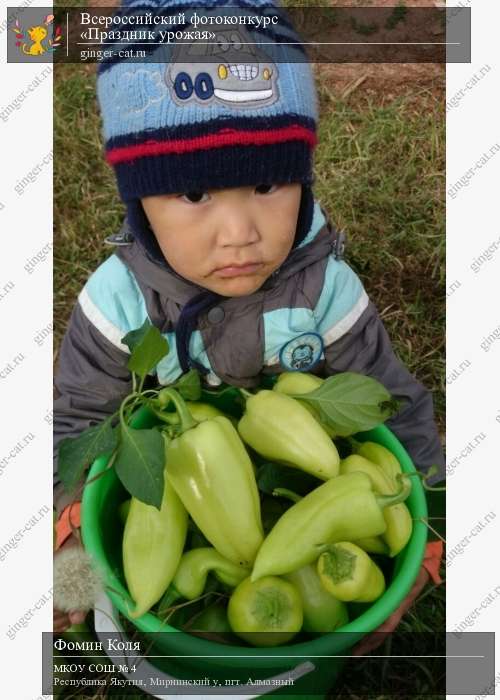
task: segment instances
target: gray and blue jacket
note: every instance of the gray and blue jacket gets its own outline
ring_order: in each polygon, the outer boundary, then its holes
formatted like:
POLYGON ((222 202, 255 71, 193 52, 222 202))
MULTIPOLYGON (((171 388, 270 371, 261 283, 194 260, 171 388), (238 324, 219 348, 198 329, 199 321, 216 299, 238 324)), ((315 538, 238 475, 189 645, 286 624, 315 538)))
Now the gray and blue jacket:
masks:
MULTIPOLYGON (((206 370, 205 382, 215 385, 225 382, 238 386, 256 387, 264 375, 290 370, 310 371, 325 376, 349 370, 375 377, 397 398, 404 400, 400 412, 387 423, 404 445, 418 468, 425 471, 435 463, 442 472, 433 482, 444 477, 444 462, 442 449, 434 420, 431 396, 396 357, 385 329, 359 278, 338 255, 337 235, 316 201, 311 227, 304 240, 258 291, 246 297, 223 298, 199 318, 189 341, 189 356, 206 370)), ((54 431, 55 447, 65 437, 73 437, 113 413, 133 386, 127 364, 129 351, 121 339, 149 319, 169 341, 170 352, 156 367, 157 382, 166 385, 175 382, 182 373, 176 342, 176 326, 182 310, 191 299, 203 290, 150 259, 137 242, 117 249, 91 276, 80 293, 61 346, 58 370, 55 379, 54 431)), ((54 503, 59 512, 69 500, 59 481, 56 467, 54 503)))

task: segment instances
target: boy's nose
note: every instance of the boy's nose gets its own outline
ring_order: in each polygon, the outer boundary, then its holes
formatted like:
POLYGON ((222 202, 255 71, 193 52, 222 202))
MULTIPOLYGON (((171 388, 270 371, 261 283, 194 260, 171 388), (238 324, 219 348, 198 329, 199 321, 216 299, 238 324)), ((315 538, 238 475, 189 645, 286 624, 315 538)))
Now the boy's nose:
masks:
POLYGON ((257 229, 252 220, 243 216, 238 212, 221 217, 218 230, 218 244, 222 247, 242 247, 250 245, 259 241, 260 237, 257 229))

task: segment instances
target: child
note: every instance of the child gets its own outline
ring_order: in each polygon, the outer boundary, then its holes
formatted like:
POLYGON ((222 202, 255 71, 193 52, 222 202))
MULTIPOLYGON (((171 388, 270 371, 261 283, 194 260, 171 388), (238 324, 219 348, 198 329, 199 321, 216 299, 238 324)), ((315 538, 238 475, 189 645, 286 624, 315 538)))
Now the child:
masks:
MULTIPOLYGON (((157 366, 157 380, 168 385, 191 367, 198 368, 209 386, 225 382, 244 387, 258 387, 262 376, 289 370, 312 371, 323 376, 349 370, 377 377, 394 396, 406 400, 398 415, 387 422, 423 472, 435 463, 443 468, 442 450, 433 417, 432 398, 395 356, 383 324, 357 276, 342 259, 342 241, 313 195, 313 152, 316 144, 317 102, 312 74, 300 46, 289 50, 305 62, 274 63, 265 55, 248 53, 245 42, 257 40, 244 28, 219 33, 220 56, 213 54, 211 63, 185 63, 178 51, 169 63, 137 63, 111 62, 100 64, 98 94, 103 122, 107 161, 115 168, 120 193, 126 205, 128 226, 121 245, 92 275, 80 294, 62 344, 56 382, 55 441, 76 435, 115 411, 132 386, 123 336, 149 318, 169 340, 170 352, 157 366)), ((61 518, 59 544, 67 529, 69 499, 55 476, 55 507, 61 518)), ((60 631, 79 618, 55 612, 55 630, 60 631)), ((429 578, 423 569, 412 599, 429 578)), ((278 30, 267 30, 265 40, 276 39, 278 30)), ((252 3, 257 14, 262 3, 252 3)))

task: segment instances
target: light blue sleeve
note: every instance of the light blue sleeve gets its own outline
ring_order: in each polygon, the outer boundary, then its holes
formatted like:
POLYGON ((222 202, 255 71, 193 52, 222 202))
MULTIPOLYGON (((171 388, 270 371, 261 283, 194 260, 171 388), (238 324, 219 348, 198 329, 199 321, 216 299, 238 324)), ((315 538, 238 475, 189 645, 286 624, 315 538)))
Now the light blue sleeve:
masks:
POLYGON ((345 335, 360 317, 368 305, 369 299, 359 278, 349 266, 343 261, 336 260, 333 256, 330 256, 325 272, 324 286, 319 299, 314 309, 317 331, 323 338, 326 347, 345 335))
POLYGON ((143 295, 133 275, 124 264, 116 255, 112 255, 98 267, 88 280, 78 297, 78 301, 85 316, 113 345, 128 353, 128 348, 120 341, 129 331, 139 328, 148 317, 143 295))
MULTIPOLYGON (((148 317, 144 296, 133 274, 116 255, 112 255, 94 272, 79 295, 78 302, 87 320, 111 343, 117 348, 128 354, 130 349, 121 341, 127 333, 142 326, 148 317)), ((158 364, 155 370, 159 383, 165 385, 175 382, 182 373, 177 353, 175 333, 163 333, 169 345, 169 353, 158 364)), ((192 335, 192 354, 211 369, 201 340, 201 336, 198 332, 192 335)))

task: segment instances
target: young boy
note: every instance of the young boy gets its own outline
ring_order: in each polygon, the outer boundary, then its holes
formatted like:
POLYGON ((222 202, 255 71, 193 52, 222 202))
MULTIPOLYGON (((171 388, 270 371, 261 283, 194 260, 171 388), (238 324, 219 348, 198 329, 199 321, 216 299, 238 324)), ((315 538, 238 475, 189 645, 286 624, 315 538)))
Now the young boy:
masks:
MULTIPOLYGON (((199 368, 207 384, 216 385, 222 381, 245 387, 257 387, 263 375, 292 370, 312 371, 323 376, 349 370, 376 377, 394 396, 406 400, 398 415, 387 423, 406 447, 418 468, 425 471, 433 464, 443 467, 442 451, 433 417, 432 398, 395 356, 383 324, 357 276, 342 259, 342 240, 313 196, 313 151, 316 144, 317 100, 311 70, 299 45, 289 51, 303 62, 274 63, 266 54, 244 48, 256 38, 243 28, 220 31, 210 63, 187 63, 177 50, 169 63, 104 63, 99 67, 98 90, 108 162, 114 167, 121 195, 128 209, 125 242, 95 272, 81 291, 62 344, 56 381, 55 441, 74 436, 112 413, 131 388, 127 347, 120 341, 127 332, 142 325, 147 317, 169 339, 170 353, 157 366, 158 382, 169 385, 191 367, 199 368)), ((67 527, 69 499, 55 476, 55 508, 67 527)), ((55 611, 55 631, 60 631, 79 618, 79 612, 69 616, 55 611)), ((280 31, 295 36, 287 24, 266 32, 265 41, 278 40, 280 31)), ((406 604, 412 601, 429 577, 424 568, 406 604)), ((266 14, 260 3, 252 3, 257 14, 266 14)), ((59 525, 59 543, 64 540, 63 524, 59 525)))

